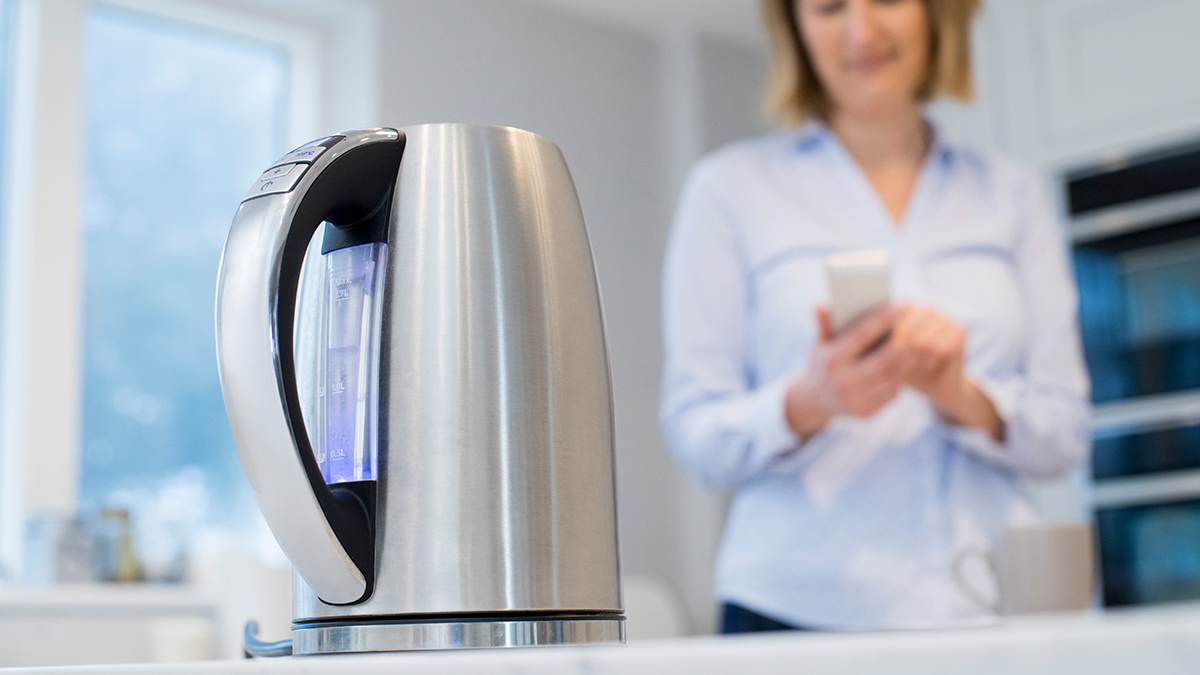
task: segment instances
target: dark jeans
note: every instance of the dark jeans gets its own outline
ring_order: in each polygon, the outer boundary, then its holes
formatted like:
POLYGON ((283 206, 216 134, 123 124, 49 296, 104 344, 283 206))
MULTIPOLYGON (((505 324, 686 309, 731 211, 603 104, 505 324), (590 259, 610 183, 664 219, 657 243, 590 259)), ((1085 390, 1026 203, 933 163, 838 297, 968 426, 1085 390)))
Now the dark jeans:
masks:
POLYGON ((810 630, 806 628, 784 623, 757 613, 753 611, 732 603, 725 603, 722 610, 721 633, 726 634, 789 630, 810 630))

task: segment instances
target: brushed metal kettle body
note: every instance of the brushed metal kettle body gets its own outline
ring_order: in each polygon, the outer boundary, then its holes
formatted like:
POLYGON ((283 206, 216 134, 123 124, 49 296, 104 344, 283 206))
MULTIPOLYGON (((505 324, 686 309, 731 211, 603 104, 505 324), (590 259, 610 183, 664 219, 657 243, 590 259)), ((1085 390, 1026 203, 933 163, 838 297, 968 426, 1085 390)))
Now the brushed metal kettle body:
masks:
POLYGON ((218 358, 227 410, 240 458, 267 522, 296 569, 293 627, 297 653, 621 641, 623 626, 616 502, 612 394, 601 304, 589 242, 572 180, 559 148, 539 135, 511 128, 442 124, 350 132, 301 147, 267 170, 238 210, 223 255, 217 298, 218 358), (361 367, 349 393, 330 367, 312 367, 333 352, 330 312, 338 313, 350 277, 330 262, 327 284, 312 293, 308 268, 352 251, 371 255, 351 326, 372 349, 355 352, 361 367), (318 429, 341 395, 357 413, 356 452, 372 451, 349 479, 330 478, 339 441, 318 429))

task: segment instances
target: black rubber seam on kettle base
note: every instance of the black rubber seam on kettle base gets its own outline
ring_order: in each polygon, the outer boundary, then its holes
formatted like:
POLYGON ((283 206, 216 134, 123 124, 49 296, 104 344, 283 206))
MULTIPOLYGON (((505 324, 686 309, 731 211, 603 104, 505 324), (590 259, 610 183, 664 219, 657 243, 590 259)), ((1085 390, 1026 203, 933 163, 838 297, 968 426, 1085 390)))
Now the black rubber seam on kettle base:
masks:
POLYGON ((479 613, 468 612, 449 614, 405 614, 402 619, 395 615, 357 615, 346 617, 327 617, 293 621, 293 627, 299 629, 346 626, 369 625, 392 625, 458 623, 520 622, 537 621, 619 621, 627 619, 622 612, 550 612, 531 610, 508 611, 479 613))

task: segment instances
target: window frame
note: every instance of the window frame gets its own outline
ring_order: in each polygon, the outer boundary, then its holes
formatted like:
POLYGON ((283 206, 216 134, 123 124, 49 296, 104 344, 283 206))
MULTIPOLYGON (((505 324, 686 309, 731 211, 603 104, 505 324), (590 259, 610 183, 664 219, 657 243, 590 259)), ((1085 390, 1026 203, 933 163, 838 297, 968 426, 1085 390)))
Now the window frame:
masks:
POLYGON ((287 139, 290 148, 342 128, 378 126, 378 24, 375 7, 362 0, 314 0, 296 4, 281 0, 242 0, 235 5, 217 0, 17 0, 16 43, 10 123, 6 133, 5 229, 0 254, 4 255, 0 333, 0 582, 5 581, 2 571, 20 579, 25 521, 38 512, 74 518, 79 506, 82 429, 83 232, 79 211, 82 189, 84 97, 82 38, 88 11, 95 6, 109 6, 180 24, 237 35, 278 45, 288 54, 290 70, 287 139))
POLYGON ((27 291, 29 239, 33 188, 32 171, 35 140, 30 132, 36 128, 37 101, 38 29, 41 22, 41 3, 36 0, 17 0, 13 25, 13 41, 6 127, 0 130, 6 136, 3 182, 4 195, 0 251, 4 257, 0 307, 0 405, 0 562, 1 580, 19 575, 22 559, 25 507, 25 408, 23 396, 28 372, 26 360, 26 320, 30 304, 27 291))

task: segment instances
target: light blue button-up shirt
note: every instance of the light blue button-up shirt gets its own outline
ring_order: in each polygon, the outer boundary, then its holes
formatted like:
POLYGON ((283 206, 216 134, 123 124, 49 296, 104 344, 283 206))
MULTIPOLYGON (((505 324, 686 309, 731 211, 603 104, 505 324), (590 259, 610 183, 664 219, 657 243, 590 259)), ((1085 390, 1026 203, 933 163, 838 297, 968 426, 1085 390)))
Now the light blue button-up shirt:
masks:
MULTIPOLYGON (((1090 447, 1087 380, 1079 343, 1076 294, 1062 241, 1037 177, 1011 162, 934 140, 899 228, 856 163, 826 126, 814 121, 800 130, 736 142, 702 159, 691 171, 681 198, 666 255, 663 289, 665 360, 660 422, 677 461, 702 484, 739 490, 730 510, 715 570, 715 597, 791 623, 820 628, 863 628, 935 625, 982 619, 990 614, 955 582, 955 559, 962 550, 996 545, 1003 527, 1036 519, 1017 480, 1022 476, 1059 476, 1084 458, 1090 447), (893 300, 932 307, 965 328, 967 374, 987 394, 1007 426, 1005 443, 996 443, 983 431, 952 426, 939 419, 924 396, 907 388, 870 419, 837 415, 817 435, 802 444, 783 418, 786 387, 806 369, 818 331, 813 308, 829 301, 824 260, 831 252, 881 248, 889 252, 893 300)), ((958 560, 976 596, 994 593, 995 581, 984 566, 958 560)))

